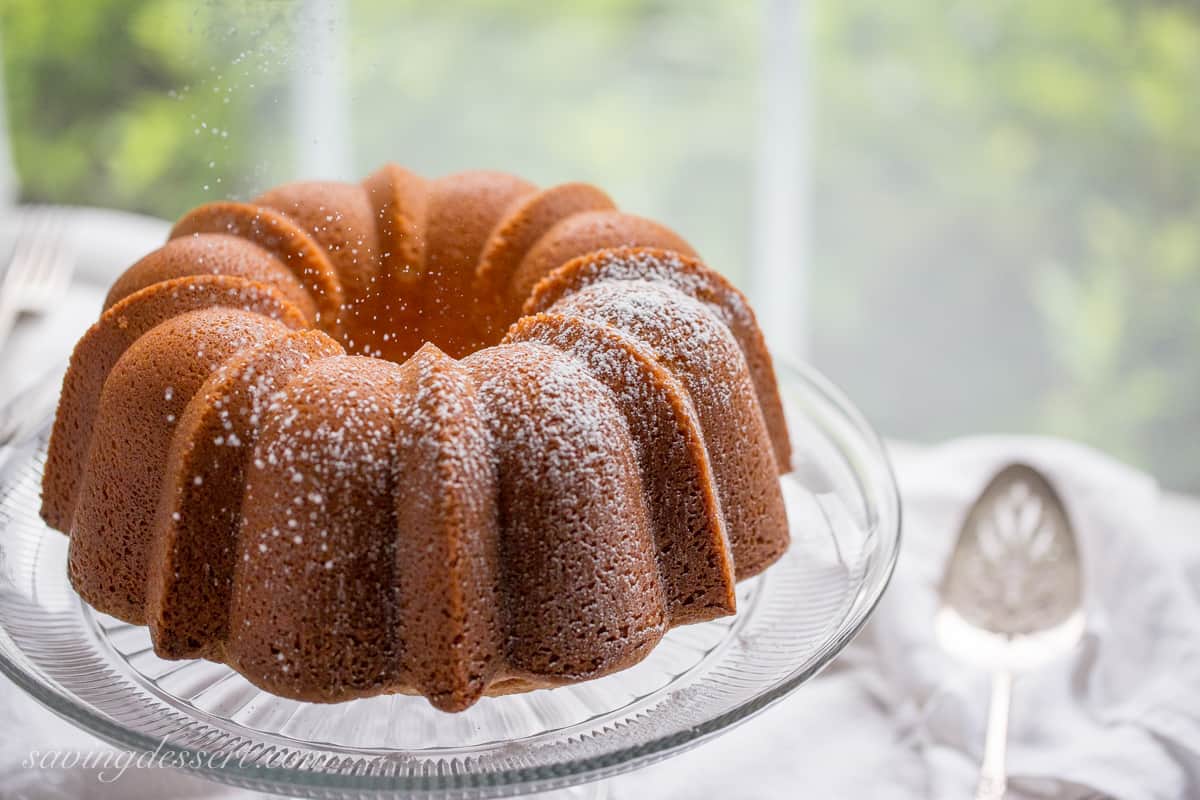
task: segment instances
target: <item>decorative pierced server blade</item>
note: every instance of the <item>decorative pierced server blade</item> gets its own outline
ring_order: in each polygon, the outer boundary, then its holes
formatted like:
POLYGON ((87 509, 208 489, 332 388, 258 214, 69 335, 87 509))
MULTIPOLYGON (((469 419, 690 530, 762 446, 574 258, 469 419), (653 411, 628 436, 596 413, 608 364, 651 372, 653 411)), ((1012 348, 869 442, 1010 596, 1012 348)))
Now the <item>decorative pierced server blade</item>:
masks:
POLYGON ((942 594, 945 605, 954 608, 965 621, 992 632, 1013 636, 1043 631, 1063 623, 1080 608, 1082 592, 1079 557, 1068 516, 1055 490, 1039 472, 1023 464, 1012 464, 996 475, 968 514, 945 576, 942 594))
POLYGON ((571 687, 484 699, 463 714, 441 714, 420 697, 384 696, 331 705, 302 704, 263 693, 229 668, 203 661, 165 661, 154 655, 147 630, 93 613, 72 591, 65 574, 67 537, 46 528, 36 513, 47 423, 27 427, 40 432, 0 451, 0 670, 41 702, 103 739, 132 750, 165 752, 191 772, 232 784, 295 796, 329 798, 386 796, 468 798, 521 795, 590 782, 662 759, 718 735, 792 692, 818 673, 860 629, 887 585, 899 547, 899 507, 895 484, 880 441, 846 400, 814 372, 778 367, 796 460, 794 471, 781 479, 793 538, 789 552, 763 575, 739 584, 737 616, 675 629, 637 667, 571 687))

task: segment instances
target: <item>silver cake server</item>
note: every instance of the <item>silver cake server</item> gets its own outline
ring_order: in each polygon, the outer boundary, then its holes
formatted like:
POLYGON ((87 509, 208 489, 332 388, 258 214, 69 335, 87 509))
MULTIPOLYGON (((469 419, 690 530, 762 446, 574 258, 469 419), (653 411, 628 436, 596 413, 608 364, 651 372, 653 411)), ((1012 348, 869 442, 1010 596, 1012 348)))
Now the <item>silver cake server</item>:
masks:
POLYGON ((1034 668, 1070 650, 1084 631, 1082 570, 1075 535, 1067 513, 1056 491, 1041 472, 1027 465, 1013 464, 997 473, 967 514, 941 584, 940 604, 935 623, 938 640, 945 649, 962 660, 991 671, 993 678, 985 745, 976 800, 998 800, 1005 795, 1007 729, 1014 674, 1034 668))

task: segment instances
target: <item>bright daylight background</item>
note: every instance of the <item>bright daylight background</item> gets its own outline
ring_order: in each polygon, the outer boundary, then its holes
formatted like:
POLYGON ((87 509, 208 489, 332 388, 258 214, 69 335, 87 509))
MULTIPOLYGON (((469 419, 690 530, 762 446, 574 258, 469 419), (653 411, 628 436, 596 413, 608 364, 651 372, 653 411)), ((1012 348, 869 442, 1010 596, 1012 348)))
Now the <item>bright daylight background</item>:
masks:
POLYGON ((333 4, 212 0, 0 0, 9 139, 21 200, 119 207, 170 218, 204 200, 242 196, 293 177, 360 177, 388 158, 432 175, 474 167, 510 169, 541 183, 595 180, 629 210, 661 219, 688 237, 711 264, 753 293, 780 350, 802 350, 890 436, 926 440, 980 431, 1045 432, 1080 438, 1146 468, 1175 487, 1200 491, 1200 177, 1200 7, 1181 0, 1007 0, 1000 2, 821 0, 530 3, 502 0, 439 3, 353 0, 333 4))

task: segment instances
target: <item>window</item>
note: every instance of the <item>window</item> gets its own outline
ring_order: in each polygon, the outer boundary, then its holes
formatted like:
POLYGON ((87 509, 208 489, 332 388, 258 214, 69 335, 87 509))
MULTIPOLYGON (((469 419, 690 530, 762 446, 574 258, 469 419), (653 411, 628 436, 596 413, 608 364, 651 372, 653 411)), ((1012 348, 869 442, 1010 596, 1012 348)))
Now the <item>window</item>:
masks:
POLYGON ((550 5, 503 0, 430 3, 345 0, 341 3, 185 3, 174 0, 9 0, 0 19, 11 146, 22 199, 124 207, 172 218, 202 200, 241 195, 298 176, 355 178, 388 158, 433 175, 477 166, 512 170, 542 184, 575 179, 600 183, 628 210, 664 220, 689 238, 711 264, 751 291, 779 350, 801 350, 847 391, 886 435, 924 441, 981 431, 1050 433, 1078 438, 1151 470, 1170 485, 1200 491, 1200 465, 1187 446, 1200 438, 1200 180, 1200 13, 1189 3, 1092 0, 990 4, 925 0, 898 3, 766 0, 760 4, 631 0, 550 5))

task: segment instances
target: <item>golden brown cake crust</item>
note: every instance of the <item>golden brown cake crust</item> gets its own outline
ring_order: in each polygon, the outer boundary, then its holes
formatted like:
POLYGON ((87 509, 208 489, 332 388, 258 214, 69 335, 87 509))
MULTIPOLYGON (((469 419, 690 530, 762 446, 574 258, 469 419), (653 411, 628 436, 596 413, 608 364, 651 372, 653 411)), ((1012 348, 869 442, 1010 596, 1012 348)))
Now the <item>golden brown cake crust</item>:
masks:
POLYGON ((256 244, 275 255, 293 274, 303 286, 317 306, 316 321, 325 331, 338 332, 342 331, 341 317, 345 299, 342 283, 327 253, 300 227, 288 217, 267 207, 241 203, 223 202, 203 205, 188 212, 174 226, 170 235, 172 239, 209 233, 218 233, 238 236, 256 244))
POLYGON ((525 196, 533 193, 536 187, 516 177, 497 172, 474 171, 445 176, 430 184, 426 223, 426 252, 421 295, 426 338, 437 342, 440 348, 453 357, 459 358, 482 346, 474 322, 478 301, 474 294, 476 268, 493 229, 510 208, 525 196))
POLYGON ((287 332, 227 360, 208 377, 183 410, 166 464, 154 532, 154 550, 149 566, 148 619, 157 652, 167 657, 179 658, 218 654, 228 634, 229 605, 247 469, 263 418, 291 377, 313 361, 343 354, 342 348, 328 336, 315 330, 287 332))
POLYGON ((208 307, 232 307, 254 312, 281 321, 290 328, 303 328, 308 324, 302 313, 274 288, 233 276, 206 275, 168 280, 145 288, 109 307, 76 345, 66 373, 49 445, 42 492, 42 515, 49 525, 61 531, 71 531, 76 499, 82 480, 101 392, 113 367, 126 349, 156 325, 182 313, 208 307))
POLYGON ((377 334, 374 344, 382 358, 401 363, 418 350, 425 341, 419 287, 425 264, 425 225, 428 203, 428 181, 394 164, 387 164, 363 181, 379 227, 381 273, 377 279, 373 312, 377 334))
POLYGON ((764 418, 770 433, 780 473, 787 473, 791 467, 791 448, 771 356, 748 300, 722 276, 697 260, 674 251, 651 247, 624 247, 598 251, 569 261, 541 280, 525 301, 523 312, 531 315, 549 308, 563 296, 594 283, 609 280, 638 280, 664 283, 705 304, 730 329, 745 356, 764 418))
POLYGON ((479 351, 467 357, 462 364, 476 382, 497 460, 499 515, 504 527, 500 555, 508 632, 506 661, 512 675, 529 679, 580 680, 603 675, 639 660, 663 634, 667 626, 666 601, 656 563, 645 500, 627 426, 610 393, 577 362, 555 349, 534 344, 516 343, 479 351))
POLYGON ((684 624, 734 612, 736 606, 733 558, 700 423, 687 391, 680 381, 656 360, 655 355, 638 340, 613 327, 582 318, 552 314, 540 314, 518 320, 504 342, 541 342, 577 357, 590 374, 609 388, 629 425, 655 535, 659 567, 673 624, 684 624))
POLYGON ((476 292, 481 304, 477 317, 479 334, 486 343, 494 344, 502 337, 509 323, 518 316, 520 309, 508 289, 525 254, 560 221, 582 212, 615 209, 613 201, 601 190, 587 184, 571 183, 553 187, 525 197, 517 208, 497 225, 491 234, 479 261, 476 292))
POLYGON ((286 266, 264 249, 245 239, 227 234, 199 234, 172 240, 130 267, 111 287, 104 304, 105 310, 135 292, 158 283, 181 277, 207 275, 229 275, 272 286, 303 313, 310 325, 314 322, 317 308, 310 294, 286 266))
POLYGON ((396 570, 400 632, 408 655, 402 680, 441 709, 451 711, 467 708, 484 693, 503 667, 504 625, 501 588, 502 570, 498 477, 477 388, 464 367, 429 343, 403 365, 406 397, 398 415, 394 466, 398 481, 410 490, 396 493, 396 570))
POLYGON ((742 353, 728 328, 701 304, 668 286, 640 281, 614 281, 594 284, 566 296, 550 307, 551 311, 616 327, 648 345, 657 359, 678 377, 692 399, 707 444, 739 580, 757 574, 780 557, 789 543, 777 468, 766 428, 742 353))
POLYGON ((789 533, 778 478, 791 458, 771 360, 745 297, 701 262, 681 236, 655 222, 619 211, 603 191, 581 183, 544 189, 502 172, 469 172, 428 180, 390 163, 360 183, 302 182, 267 190, 252 203, 212 202, 183 215, 165 245, 133 265, 113 286, 100 319, 77 344, 63 386, 43 478, 43 518, 71 536, 68 559, 72 584, 97 610, 149 627, 158 656, 224 661, 267 692, 306 701, 333 702, 386 693, 420 694, 444 711, 462 711, 481 697, 565 685, 627 668, 645 658, 669 628, 735 612, 735 581, 765 570, 787 547, 789 533))
POLYGON ((571 259, 591 253, 611 248, 631 246, 659 247, 690 256, 695 254, 690 245, 675 233, 659 223, 623 212, 601 210, 576 214, 559 222, 539 240, 524 256, 509 286, 509 295, 516 308, 520 308, 540 280, 571 259))
POLYGON ((231 602, 226 658, 256 684, 285 697, 331 701, 383 692, 398 681, 403 643, 400 638, 395 585, 396 478, 391 459, 396 433, 396 412, 404 396, 402 367, 391 362, 355 356, 337 356, 313 362, 293 378, 266 414, 248 467, 231 602))
POLYGON ((88 602, 110 614, 143 624, 153 527, 173 435, 187 403, 211 373, 227 359, 287 330, 284 325, 254 312, 227 308, 206 308, 172 317, 144 334, 123 353, 108 376, 101 393, 88 452, 88 468, 81 483, 71 534, 68 567, 74 587, 88 602))

